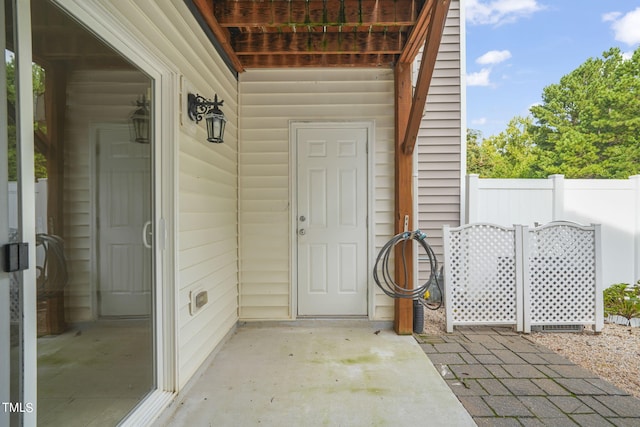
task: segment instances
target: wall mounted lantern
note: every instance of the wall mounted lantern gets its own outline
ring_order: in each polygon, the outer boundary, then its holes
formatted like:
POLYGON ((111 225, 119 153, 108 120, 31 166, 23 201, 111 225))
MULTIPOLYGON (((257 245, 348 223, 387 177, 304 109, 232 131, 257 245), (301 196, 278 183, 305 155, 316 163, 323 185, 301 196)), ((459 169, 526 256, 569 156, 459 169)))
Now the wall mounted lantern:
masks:
POLYGON ((223 100, 219 101, 216 94, 213 101, 204 98, 197 94, 188 93, 188 112, 189 118, 197 123, 204 118, 206 120, 207 134, 207 141, 214 143, 222 143, 223 141, 226 119, 223 113, 218 107, 223 106, 223 100))
POLYGON ((146 144, 150 142, 150 121, 149 102, 143 94, 140 99, 136 101, 137 108, 130 117, 132 128, 132 136, 135 142, 146 144))

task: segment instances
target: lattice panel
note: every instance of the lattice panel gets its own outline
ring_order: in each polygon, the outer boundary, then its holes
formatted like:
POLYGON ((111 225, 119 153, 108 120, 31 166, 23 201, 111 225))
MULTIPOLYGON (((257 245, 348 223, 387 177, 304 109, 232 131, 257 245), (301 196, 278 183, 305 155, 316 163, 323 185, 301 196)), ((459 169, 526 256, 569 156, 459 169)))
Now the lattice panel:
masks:
POLYGON ((448 315, 454 324, 491 323, 516 324, 516 301, 515 230, 487 224, 475 224, 451 230, 445 237, 448 241, 446 258, 447 268, 446 287, 448 315))
POLYGON ((528 270, 530 289, 528 303, 530 307, 530 324, 577 323, 595 323, 596 265, 596 249, 595 234, 593 228, 584 227, 568 224, 551 225, 529 230, 529 244, 528 270))
POLYGON ((19 290, 20 292, 19 282, 16 276, 16 273, 11 273, 10 276, 10 320, 13 324, 19 322, 20 318, 20 299, 19 290))

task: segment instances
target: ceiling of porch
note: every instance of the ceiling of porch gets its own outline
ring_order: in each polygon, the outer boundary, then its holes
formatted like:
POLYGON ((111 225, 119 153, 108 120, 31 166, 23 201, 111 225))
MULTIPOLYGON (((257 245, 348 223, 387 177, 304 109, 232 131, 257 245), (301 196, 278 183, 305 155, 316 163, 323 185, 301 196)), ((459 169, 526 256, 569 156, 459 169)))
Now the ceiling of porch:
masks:
POLYGON ((192 0, 194 16, 210 30, 237 72, 252 68, 318 67, 391 67, 398 62, 411 63, 425 42, 438 0, 192 0))

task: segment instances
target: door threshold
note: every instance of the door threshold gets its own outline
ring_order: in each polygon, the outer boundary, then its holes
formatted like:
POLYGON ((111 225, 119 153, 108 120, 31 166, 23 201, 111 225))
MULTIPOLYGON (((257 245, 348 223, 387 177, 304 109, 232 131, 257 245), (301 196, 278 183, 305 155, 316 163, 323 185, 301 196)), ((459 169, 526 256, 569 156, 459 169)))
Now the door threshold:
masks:
POLYGON ((298 318, 292 321, 293 325, 308 326, 315 324, 319 326, 344 325, 350 324, 355 325, 370 327, 376 330, 393 330, 393 321, 389 320, 373 320, 368 318, 368 316, 298 316, 298 318))

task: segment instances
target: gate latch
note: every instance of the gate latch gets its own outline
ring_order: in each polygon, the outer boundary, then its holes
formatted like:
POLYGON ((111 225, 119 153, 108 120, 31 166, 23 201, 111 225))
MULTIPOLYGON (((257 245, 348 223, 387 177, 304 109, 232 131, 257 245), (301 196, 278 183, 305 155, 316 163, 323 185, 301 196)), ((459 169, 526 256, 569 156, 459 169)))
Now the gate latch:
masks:
POLYGON ((29 269, 29 256, 28 243, 10 243, 3 246, 4 263, 3 267, 5 272, 14 272, 29 269))

